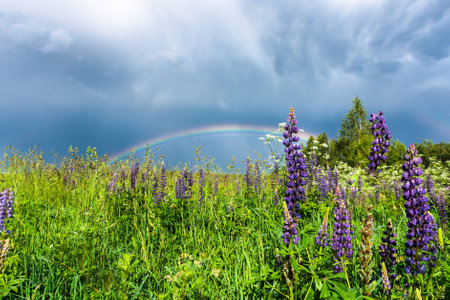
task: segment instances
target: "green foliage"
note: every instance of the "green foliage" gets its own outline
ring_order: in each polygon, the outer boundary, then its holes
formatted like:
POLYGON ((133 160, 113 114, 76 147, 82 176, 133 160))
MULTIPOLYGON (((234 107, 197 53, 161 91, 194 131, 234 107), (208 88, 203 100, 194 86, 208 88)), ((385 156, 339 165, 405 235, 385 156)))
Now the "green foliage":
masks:
MULTIPOLYGON (((431 160, 430 162, 431 156, 435 158, 443 164, 445 164, 450 161, 450 143, 446 143, 442 142, 438 144, 434 144, 429 140, 424 140, 423 142, 416 145, 416 149, 417 149, 423 161, 425 167, 429 167, 431 160)), ((446 165, 450 168, 448 164, 446 165)))
POLYGON ((388 151, 386 163, 388 165, 398 165, 403 163, 405 154, 406 154, 406 148, 404 144, 402 143, 397 139, 393 141, 391 141, 391 145, 389 148, 389 153, 388 151))
POLYGON ((341 128, 338 133, 338 139, 342 138, 348 140, 349 143, 354 142, 354 141, 359 142, 363 135, 370 135, 370 126, 367 113, 362 101, 359 97, 355 96, 352 102, 352 106, 350 110, 346 115, 344 119, 342 119, 341 128))

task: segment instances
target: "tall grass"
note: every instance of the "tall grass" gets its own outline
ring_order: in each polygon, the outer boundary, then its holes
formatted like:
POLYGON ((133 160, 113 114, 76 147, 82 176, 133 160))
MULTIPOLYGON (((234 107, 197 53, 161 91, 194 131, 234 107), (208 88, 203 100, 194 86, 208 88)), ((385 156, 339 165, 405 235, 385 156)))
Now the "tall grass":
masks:
MULTIPOLYGON (((375 183, 386 182, 386 187, 376 186, 373 178, 363 176, 367 191, 350 200, 350 186, 348 180, 353 173, 363 171, 341 166, 339 184, 346 192, 354 228, 354 255, 347 267, 348 276, 333 273, 333 258, 330 249, 318 247, 314 241, 328 207, 332 211, 335 195, 329 193, 325 201, 319 202, 316 184, 312 181, 307 190, 308 199, 302 203, 301 217, 298 226, 300 240, 297 246, 286 248, 282 241, 283 205, 274 205, 274 185, 281 200, 285 194, 283 184, 279 184, 271 169, 261 169, 261 189, 246 186, 244 174, 216 172, 206 161, 195 166, 191 198, 180 200, 175 197, 175 184, 182 170, 169 169, 165 196, 159 208, 153 201, 153 170, 160 177, 161 162, 148 155, 142 159, 135 190, 130 188, 130 168, 135 161, 134 157, 116 163, 100 157, 91 148, 84 156, 73 149, 58 165, 45 163, 40 155, 32 151, 23 155, 13 150, 3 157, 1 168, 8 171, 0 175, 0 189, 13 188, 16 197, 14 217, 8 225, 12 245, 0 277, 0 295, 12 299, 129 299, 282 299, 287 297, 304 298, 361 298, 363 285, 359 276, 361 265, 359 261, 362 221, 366 217, 368 204, 373 206, 373 258, 375 265, 372 279, 375 283, 370 295, 375 298, 385 296, 379 270, 380 257, 377 250, 388 219, 392 219, 398 237, 399 271, 402 266, 406 228, 403 200, 394 198, 391 176, 399 171, 384 169, 375 183), (295 259, 295 280, 291 295, 280 258, 288 253, 295 259), (204 201, 199 205, 199 168, 205 171, 204 201), (108 185, 115 174, 124 172, 126 176, 117 182, 118 192, 108 192, 108 185), (141 176, 149 164, 151 171, 146 179, 141 176), (217 180, 219 189, 216 196, 213 189, 217 180)), ((430 275, 431 281, 423 285, 422 296, 442 297, 449 277, 448 235, 436 271, 430 275)), ((401 278, 391 284, 394 296, 401 296, 404 292, 401 278)), ((435 189, 446 191, 441 184, 448 181, 448 176, 442 179, 435 177, 435 189)), ((280 178, 286 178, 286 170, 281 169, 280 178)), ((437 208, 432 204, 432 213, 437 217, 437 208)), ((330 212, 330 225, 334 218, 330 212)))

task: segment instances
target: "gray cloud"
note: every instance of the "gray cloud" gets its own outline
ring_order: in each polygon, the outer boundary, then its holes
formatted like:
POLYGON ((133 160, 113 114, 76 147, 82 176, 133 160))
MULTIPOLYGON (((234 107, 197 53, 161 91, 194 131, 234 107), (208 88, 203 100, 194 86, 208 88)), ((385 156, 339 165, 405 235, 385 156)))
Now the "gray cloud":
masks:
POLYGON ((63 4, 43 0, 38 6, 24 0, 0 4, 0 103, 2 110, 13 112, 10 117, 1 119, 0 126, 14 129, 2 133, 2 144, 17 143, 25 147, 35 144, 64 153, 68 143, 92 145, 111 153, 155 136, 183 129, 213 124, 234 123, 273 126, 285 119, 290 106, 295 106, 302 129, 316 133, 326 131, 333 137, 355 94, 363 98, 369 113, 383 109, 397 137, 406 142, 415 141, 416 133, 437 141, 450 139, 450 106, 450 38, 447 32, 450 25, 450 5, 445 1, 317 1, 214 1, 206 3, 202 1, 67 1, 63 4), (408 119, 417 120, 412 131, 408 119))

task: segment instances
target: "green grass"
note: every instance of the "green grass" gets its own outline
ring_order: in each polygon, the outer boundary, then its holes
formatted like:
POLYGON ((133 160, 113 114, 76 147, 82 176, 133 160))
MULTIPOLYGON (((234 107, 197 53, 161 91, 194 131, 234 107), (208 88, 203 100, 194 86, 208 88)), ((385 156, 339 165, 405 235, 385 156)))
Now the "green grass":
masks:
MULTIPOLYGON (((174 186, 180 171, 173 170, 167 173, 166 197, 159 208, 152 197, 152 171, 148 181, 142 181, 141 176, 145 169, 146 161, 141 165, 136 192, 130 190, 129 173, 130 160, 112 164, 88 155, 68 158, 59 166, 44 163, 41 157, 32 153, 22 156, 14 151, 3 162, 3 168, 9 171, 0 175, 0 189, 11 188, 16 193, 14 218, 7 224, 13 245, 0 276, 0 294, 9 299, 245 299, 282 299, 291 294, 283 272, 283 265, 277 264, 276 253, 287 258, 287 252, 296 271, 296 279, 292 286, 292 295, 296 298, 342 298, 361 297, 359 252, 361 221, 367 215, 364 207, 368 204, 374 205, 373 280, 377 282, 371 297, 380 298, 384 294, 378 274, 378 246, 388 218, 392 218, 398 237, 398 254, 403 255, 407 221, 403 209, 402 199, 395 200, 391 189, 381 191, 379 202, 374 197, 356 202, 352 210, 352 222, 354 226, 354 259, 347 265, 348 279, 332 273, 332 252, 328 249, 322 249, 323 256, 313 259, 320 253, 314 241, 327 207, 330 207, 329 233, 331 237, 333 218, 333 195, 329 194, 325 202, 317 204, 315 197, 315 187, 308 189, 308 198, 302 206, 302 219, 298 221, 300 241, 294 249, 286 249, 281 238, 283 222, 282 205, 273 205, 271 184, 275 179, 269 171, 263 172, 263 191, 265 200, 252 189, 247 189, 242 175, 219 173, 207 168, 204 203, 198 206, 199 174, 195 172, 192 199, 180 200, 175 198, 174 186), (122 184, 122 192, 117 195, 108 195, 107 186, 114 173, 119 174, 122 167, 127 168, 127 177, 122 184), (219 194, 213 197, 214 181, 212 174, 219 180, 219 194), (236 195, 236 181, 240 182, 240 193, 236 195), (293 261, 301 261, 298 266, 293 261)), ((424 279, 422 296, 444 296, 443 288, 449 277, 447 236, 446 247, 438 264, 439 272, 424 279)), ((401 296, 404 276, 393 287, 394 296, 401 296)), ((394 171, 387 170, 379 176, 388 181, 394 171)), ((345 177, 351 174, 342 170, 341 184, 347 188, 345 177)), ((277 186, 281 204, 284 191, 283 186, 277 186)), ((373 190, 371 181, 364 177, 369 191, 373 190)), ((436 207, 432 206, 432 212, 437 217, 436 207)), ((397 271, 402 274, 400 261, 397 271)), ((159 174, 160 164, 155 166, 159 174)))

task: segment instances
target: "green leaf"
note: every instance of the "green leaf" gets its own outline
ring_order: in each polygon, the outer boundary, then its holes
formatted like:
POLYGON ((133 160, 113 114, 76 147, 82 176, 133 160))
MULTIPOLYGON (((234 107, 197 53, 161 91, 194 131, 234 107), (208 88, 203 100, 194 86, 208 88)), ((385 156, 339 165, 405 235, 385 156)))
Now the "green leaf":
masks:
POLYGON ((332 295, 331 294, 329 290, 328 284, 325 282, 323 285, 320 295, 320 298, 328 298, 332 295))
POLYGON ((377 281, 372 281, 368 286, 366 290, 367 293, 371 294, 373 292, 377 285, 377 281))
POLYGON ((315 282, 315 286, 318 291, 322 291, 321 290, 323 286, 323 284, 321 280, 316 276, 314 278, 315 282))

